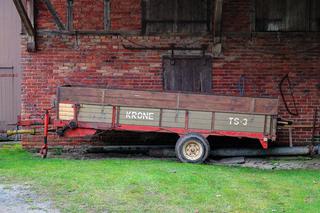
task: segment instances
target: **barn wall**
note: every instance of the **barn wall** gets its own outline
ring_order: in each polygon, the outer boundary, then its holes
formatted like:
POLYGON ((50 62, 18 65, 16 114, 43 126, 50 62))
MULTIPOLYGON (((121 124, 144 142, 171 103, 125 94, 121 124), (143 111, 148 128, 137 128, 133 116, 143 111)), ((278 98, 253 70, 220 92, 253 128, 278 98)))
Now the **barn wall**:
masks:
MULTIPOLYGON (((100 36, 86 35, 63 35, 42 32, 45 30, 57 30, 42 1, 36 1, 38 10, 37 25, 39 30, 38 39, 38 50, 35 54, 26 52, 25 41, 22 45, 23 53, 22 63, 24 68, 23 77, 22 108, 22 115, 35 114, 50 106, 54 98, 57 86, 69 84, 74 85, 97 86, 112 88, 145 89, 150 90, 163 90, 162 55, 168 55, 169 51, 141 50, 127 50, 122 45, 167 46, 171 43, 176 43, 182 46, 198 46, 202 44, 209 44, 207 54, 211 53, 212 43, 211 36, 196 37, 144 36, 135 35, 129 36, 118 36, 104 35, 100 36)), ((313 113, 314 108, 320 105, 320 33, 252 33, 252 13, 252 0, 224 0, 222 29, 223 33, 223 51, 221 55, 213 58, 212 69, 212 93, 226 95, 239 95, 238 81, 242 75, 245 81, 245 96, 279 97, 278 84, 285 73, 289 73, 299 113, 296 117, 288 114, 281 100, 279 113, 282 118, 293 120, 297 125, 312 125, 313 113)), ((139 0, 111 0, 111 30, 129 33, 136 33, 141 31, 141 5, 139 0)), ((75 15, 74 28, 79 30, 102 29, 101 19, 94 15, 102 15, 101 6, 94 12, 85 7, 92 1, 81 0, 74 4, 84 9, 75 8, 75 15)), ((310 144, 311 138, 311 127, 293 129, 295 145, 310 144)), ((50 141, 52 145, 77 145, 86 141, 81 139, 73 140, 62 139, 52 135, 50 141)), ((63 22, 66 23, 66 8, 64 0, 51 0, 63 22)), ((28 147, 40 145, 41 137, 28 137, 24 139, 23 144, 28 147)), ((288 144, 288 131, 279 129, 277 144, 288 144)), ((292 102, 288 96, 289 106, 292 107, 292 102)), ((288 84, 283 84, 286 89, 288 84)))

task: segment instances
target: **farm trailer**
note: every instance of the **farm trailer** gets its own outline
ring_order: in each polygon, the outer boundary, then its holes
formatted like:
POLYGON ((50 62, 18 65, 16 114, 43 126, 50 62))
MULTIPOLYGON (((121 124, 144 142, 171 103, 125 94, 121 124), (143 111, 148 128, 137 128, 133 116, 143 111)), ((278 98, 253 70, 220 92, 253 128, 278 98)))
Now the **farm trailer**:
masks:
MULTIPOLYGON (((240 137, 258 139, 263 149, 267 149, 270 142, 275 141, 276 137, 278 103, 278 99, 224 96, 171 92, 161 92, 94 88, 67 86, 62 86, 57 89, 57 109, 56 118, 52 120, 54 128, 60 137, 81 137, 96 134, 97 131, 106 131, 110 130, 123 131, 156 132, 177 133, 180 137, 175 146, 176 156, 183 162, 199 163, 205 161, 210 151, 210 145, 207 139, 209 135, 219 136, 240 137)), ((44 120, 45 132, 44 145, 41 150, 42 157, 46 157, 48 148, 47 141, 49 118, 49 113, 47 109, 44 120)))

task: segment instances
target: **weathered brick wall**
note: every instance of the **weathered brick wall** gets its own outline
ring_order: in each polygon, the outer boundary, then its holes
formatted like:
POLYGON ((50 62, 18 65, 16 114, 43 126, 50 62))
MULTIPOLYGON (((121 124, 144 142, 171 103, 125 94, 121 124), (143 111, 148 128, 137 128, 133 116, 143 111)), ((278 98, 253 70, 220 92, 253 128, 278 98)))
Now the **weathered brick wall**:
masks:
MULTIPOLYGON (((162 56, 169 53, 167 51, 145 50, 129 50, 124 48, 122 44, 152 46, 166 46, 171 43, 176 43, 180 46, 198 46, 206 42, 210 45, 207 52, 210 54, 212 44, 210 35, 206 37, 182 37, 154 36, 150 37, 135 35, 130 36, 92 35, 63 35, 43 32, 43 30, 57 30, 50 15, 42 1, 36 1, 38 13, 36 21, 39 32, 37 40, 38 51, 34 53, 26 52, 25 41, 21 42, 23 46, 22 62, 24 69, 22 90, 22 116, 40 114, 45 108, 49 108, 54 98, 57 86, 68 84, 117 88, 163 90, 162 56)), ((281 117, 294 120, 296 125, 312 125, 313 113, 314 108, 320 104, 320 33, 251 33, 251 0, 226 0, 224 4, 222 32, 223 30, 223 50, 221 55, 214 58, 212 66, 213 94, 239 95, 238 83, 242 74, 245 80, 245 95, 250 96, 276 97, 280 96, 278 84, 285 73, 289 73, 300 116, 289 116, 281 100, 279 112, 281 117)), ((111 31, 137 34, 141 29, 141 8, 140 0, 111 0, 111 31)), ((74 30, 103 30, 103 13, 102 0, 96 1, 98 6, 94 7, 91 0, 75 1, 74 18, 74 30)), ((294 143, 299 144, 311 143, 311 127, 293 129, 294 143)), ((81 142, 88 143, 88 140, 79 139, 73 140, 51 136, 50 141, 51 145, 77 145, 81 142)), ((66 0, 51 0, 62 20, 66 24, 66 0)), ((33 137, 29 136, 24 139, 24 145, 29 147, 39 145, 41 141, 41 136, 33 137)), ((288 143, 288 135, 287 130, 279 130, 279 135, 278 143, 288 143)), ((289 106, 293 107, 289 98, 289 106)))

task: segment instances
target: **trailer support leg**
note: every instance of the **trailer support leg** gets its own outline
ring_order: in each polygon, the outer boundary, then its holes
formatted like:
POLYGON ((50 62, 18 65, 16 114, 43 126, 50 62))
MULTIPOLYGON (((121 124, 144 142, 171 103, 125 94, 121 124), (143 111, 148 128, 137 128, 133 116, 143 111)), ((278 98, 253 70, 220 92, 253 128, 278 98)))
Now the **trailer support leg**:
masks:
POLYGON ((262 144, 263 149, 268 149, 268 141, 267 141, 264 139, 259 139, 261 146, 262 144))
POLYGON ((47 110, 45 111, 44 122, 44 143, 40 151, 41 156, 42 158, 46 158, 47 157, 48 147, 48 135, 49 119, 49 111, 47 110))

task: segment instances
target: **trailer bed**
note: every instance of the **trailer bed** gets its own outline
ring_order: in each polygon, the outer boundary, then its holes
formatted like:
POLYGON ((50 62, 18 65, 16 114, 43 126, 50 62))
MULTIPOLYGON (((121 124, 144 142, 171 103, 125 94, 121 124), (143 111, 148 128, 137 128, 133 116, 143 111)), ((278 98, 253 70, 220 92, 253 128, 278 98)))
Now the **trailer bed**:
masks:
POLYGON ((76 121, 78 129, 72 130, 65 131, 65 136, 80 136, 88 134, 92 134, 97 130, 117 130, 140 131, 171 132, 183 135, 190 133, 198 133, 206 137, 210 135, 255 138, 259 140, 263 148, 268 148, 268 141, 273 141, 276 137, 276 129, 278 106, 278 99, 208 95, 185 93, 129 90, 108 89, 80 87, 58 87, 58 109, 57 118, 55 124, 58 128, 66 126, 71 121, 76 121))

